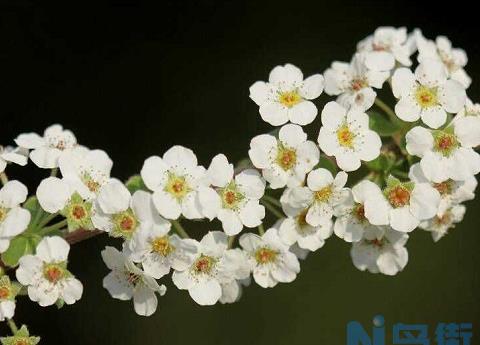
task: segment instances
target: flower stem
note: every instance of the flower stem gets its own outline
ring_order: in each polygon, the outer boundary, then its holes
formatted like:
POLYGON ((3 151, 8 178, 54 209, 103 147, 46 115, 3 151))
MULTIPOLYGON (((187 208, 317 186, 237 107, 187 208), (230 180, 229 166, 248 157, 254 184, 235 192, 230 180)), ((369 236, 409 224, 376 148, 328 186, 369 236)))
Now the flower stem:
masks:
POLYGON ((58 170, 58 168, 54 168, 52 169, 51 170, 51 176, 53 177, 57 176, 58 170))
POLYGON ((261 198, 272 204, 276 206, 281 208, 282 206, 280 202, 280 201, 273 197, 268 195, 265 195, 261 198))
POLYGON ((260 224, 258 227, 258 232, 261 237, 265 232, 263 224, 260 224))
POLYGON ((58 212, 57 213, 49 214, 40 221, 38 225, 39 228, 43 228, 46 225, 52 220, 59 215, 58 212))
POLYGON ((262 199, 261 202, 270 212, 278 218, 284 218, 284 216, 280 211, 276 209, 274 205, 271 204, 271 203, 264 199, 262 199))
POLYGON ((236 235, 232 236, 229 236, 228 239, 228 247, 229 249, 232 248, 236 238, 236 235))
POLYGON ((180 236, 180 237, 185 238, 190 238, 190 237, 186 231, 183 227, 178 220, 171 220, 172 224, 174 227, 176 231, 180 236))
POLYGON ((17 334, 18 330, 18 329, 13 319, 7 319, 7 322, 9 327, 11 331, 14 336, 17 334))
POLYGON ((65 219, 61 221, 50 226, 43 228, 40 233, 44 236, 52 232, 60 229, 64 227, 68 224, 67 219, 65 219))
POLYGON ((5 172, 1 172, 0 175, 0 179, 3 185, 4 185, 8 182, 8 178, 5 172))
POLYGON ((376 105, 387 114, 392 122, 397 124, 399 123, 399 119, 393 110, 385 103, 379 98, 377 97, 375 100, 375 105, 376 105))

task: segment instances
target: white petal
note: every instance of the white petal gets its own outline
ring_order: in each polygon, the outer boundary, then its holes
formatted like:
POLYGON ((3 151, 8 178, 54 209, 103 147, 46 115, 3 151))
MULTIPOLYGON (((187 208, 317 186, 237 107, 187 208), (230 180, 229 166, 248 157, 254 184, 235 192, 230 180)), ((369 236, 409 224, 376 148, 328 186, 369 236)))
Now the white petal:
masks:
POLYGON ((24 202, 28 195, 28 191, 26 186, 22 183, 18 181, 14 180, 9 180, 0 190, 0 202, 2 206, 8 208, 12 208, 24 202))
POLYGON ((393 69, 395 62, 395 58, 391 53, 382 51, 373 51, 366 54, 365 64, 369 69, 377 71, 387 71, 393 69))
POLYGON ((239 215, 240 219, 245 226, 250 228, 255 227, 260 225, 262 221, 265 216, 265 210, 264 206, 259 204, 258 200, 251 200, 246 203, 246 205, 240 210, 239 215))
POLYGON ((288 108, 277 102, 272 101, 268 101, 261 105, 259 111, 261 116, 264 121, 274 126, 284 125, 289 119, 288 112, 288 108))
POLYGON ((69 200, 72 193, 67 183, 60 179, 55 177, 49 177, 43 180, 42 180, 37 189, 36 194, 39 203, 44 210, 50 213, 54 213, 59 211, 63 209, 69 200))
POLYGON ((412 122, 416 121, 420 118, 420 114, 421 110, 420 106, 409 97, 402 97, 395 106, 395 112, 398 117, 403 120, 408 122, 412 122))
POLYGON ((65 302, 67 305, 72 304, 81 299, 83 292, 83 287, 82 283, 78 280, 74 278, 69 278, 64 284, 64 288, 62 292, 62 298, 65 302))
POLYGON ((258 105, 260 106, 261 105, 267 101, 269 96, 269 85, 262 81, 258 81, 251 85, 249 89, 250 93, 249 97, 258 105))
POLYGON ((26 230, 30 222, 31 216, 30 212, 27 210, 19 207, 15 207, 9 211, 6 217, 3 221, 0 226, 0 239, 6 238, 13 237, 21 233, 26 230))
POLYGON ((201 186, 198 190, 198 197, 201 207, 201 211, 202 215, 211 220, 215 218, 220 210, 222 206, 222 202, 220 197, 216 191, 212 188, 201 186))
POLYGON ((300 93, 303 98, 311 100, 316 98, 320 96, 323 90, 324 84, 324 79, 322 75, 320 74, 316 74, 311 76, 304 80, 301 87, 300 88, 300 93))
POLYGON ((280 141, 288 147, 292 148, 296 148, 299 144, 306 141, 307 137, 306 133, 301 129, 303 128, 299 126, 294 124, 287 124, 280 129, 279 136, 280 141))
POLYGON ((426 108, 421 111, 421 117, 423 122, 430 127, 434 129, 436 129, 440 127, 445 123, 447 118, 447 114, 444 109, 440 106, 436 106, 432 107, 426 108))
POLYGON ((358 155, 362 161, 370 161, 376 159, 380 155, 380 151, 382 144, 380 137, 376 132, 368 130, 364 135, 363 141, 365 142, 360 146, 358 150, 358 155))
POLYGON ((169 219, 176 219, 181 215, 182 209, 180 205, 176 199, 170 194, 163 191, 155 191, 152 196, 152 200, 156 208, 162 217, 169 219))
POLYGON ((410 130, 406 135, 406 149, 411 155, 415 155, 421 157, 427 152, 432 150, 434 143, 433 137, 430 131, 423 127, 417 126, 410 130))
POLYGON ((354 171, 360 168, 361 164, 360 160, 356 154, 352 152, 343 152, 345 153, 337 154, 336 157, 336 161, 339 168, 345 171, 349 172, 354 171))
POLYGON ((445 165, 441 155, 430 151, 427 151, 424 155, 420 163, 422 170, 424 174, 429 180, 437 183, 442 182, 448 179, 448 171, 445 165))
POLYGON ((212 160, 207 172, 210 181, 214 186, 221 187, 225 186, 232 180, 234 172, 233 165, 229 163, 227 157, 222 154, 217 154, 212 160))
POLYGON ((298 124, 303 126, 312 123, 315 119, 318 113, 318 110, 314 103, 310 101, 303 101, 292 107, 288 112, 290 121, 293 123, 298 124))
POLYGON ((439 93, 440 101, 447 112, 452 113, 456 113, 460 111, 464 107, 466 100, 466 93, 464 87, 458 82, 454 80, 448 80, 440 91, 439 93))
POLYGON ((62 238, 58 236, 54 236, 52 237, 47 237, 43 238, 38 245, 36 249, 36 256, 45 262, 49 263, 54 262, 62 262, 67 261, 70 248, 70 245, 62 238))
POLYGON ((223 209, 219 211, 218 215, 218 219, 222 222, 222 226, 224 230, 227 235, 232 236, 237 234, 241 232, 243 225, 237 213, 232 210, 227 209, 223 209))
POLYGON ((327 169, 319 168, 310 172, 307 178, 307 184, 310 189, 314 191, 317 191, 327 186, 332 183, 334 179, 332 175, 327 169))
POLYGON ((253 169, 246 169, 238 174, 235 178, 235 181, 238 188, 244 193, 247 198, 256 199, 260 199, 264 194, 265 186, 265 182, 257 171, 253 169))
POLYGON ((412 213, 417 219, 422 220, 428 219, 433 217, 436 215, 440 201, 440 196, 439 192, 435 189, 428 183, 419 183, 415 185, 415 186, 411 194, 410 205, 410 209, 412 213))
POLYGON ((157 298, 154 292, 149 287, 145 286, 141 286, 137 288, 133 296, 134 302, 134 309, 137 314, 143 316, 151 316, 155 312, 157 308, 158 302, 157 298))
POLYGON ((120 181, 116 180, 111 180, 109 183, 101 187, 97 200, 101 208, 105 213, 109 214, 113 214, 125 211, 129 208, 131 199, 131 195, 127 188, 120 181))
POLYGON ((117 272, 110 272, 103 280, 103 286, 110 294, 113 298, 121 300, 130 300, 133 295, 133 290, 126 280, 118 276, 117 272))
POLYGON ((189 293, 193 300, 200 305, 213 305, 221 298, 222 291, 221 287, 218 281, 213 279, 209 279, 207 280, 200 280, 199 282, 189 289, 189 293))
POLYGON ((41 168, 50 169, 54 168, 58 166, 58 160, 62 152, 58 149, 45 147, 41 147, 33 150, 30 154, 30 158, 37 166, 41 168))
POLYGON ((367 197, 364 204, 365 216, 371 224, 376 225, 389 225, 389 212, 391 208, 386 199, 381 195, 373 195, 368 197, 367 197))
POLYGON ((411 70, 407 68, 399 68, 395 70, 395 71, 392 77, 392 89, 393 93, 396 98, 400 98, 407 95, 416 86, 416 82, 415 77, 411 70))
POLYGON ((435 87, 444 84, 447 78, 446 69, 442 62, 434 60, 429 60, 419 64, 415 71, 415 75, 417 80, 423 85, 430 87, 435 87))
POLYGON ((19 135, 15 140, 15 143, 20 147, 28 149, 35 149, 41 147, 45 145, 45 143, 44 139, 37 134, 35 133, 25 133, 27 134, 23 134, 19 135))
POLYGON ((322 111, 321 116, 321 120, 323 125, 329 128, 336 129, 345 121, 346 113, 346 109, 336 102, 331 101, 325 105, 322 111))
POLYGON ((390 211, 390 224, 393 229, 402 232, 410 232, 414 230, 419 224, 419 220, 412 215, 410 211, 409 207, 405 206, 406 207, 395 208, 390 211))
POLYGON ((270 163, 269 157, 272 149, 276 148, 277 144, 276 138, 271 135, 264 134, 255 137, 251 140, 249 154, 250 159, 251 159, 254 166, 260 169, 264 169, 269 167, 270 163))
POLYGON ((457 118, 454 123, 455 134, 463 147, 475 147, 480 145, 480 118, 472 116, 468 116, 470 117, 457 118))
POLYGON ((146 186, 151 190, 157 190, 161 185, 161 183, 165 177, 164 175, 168 168, 168 166, 159 156, 153 156, 146 159, 141 170, 141 176, 146 186))
POLYGON ((302 82, 303 78, 303 74, 299 68, 291 64, 286 64, 283 66, 277 66, 270 72, 269 79, 269 83, 277 83, 298 84, 302 82))

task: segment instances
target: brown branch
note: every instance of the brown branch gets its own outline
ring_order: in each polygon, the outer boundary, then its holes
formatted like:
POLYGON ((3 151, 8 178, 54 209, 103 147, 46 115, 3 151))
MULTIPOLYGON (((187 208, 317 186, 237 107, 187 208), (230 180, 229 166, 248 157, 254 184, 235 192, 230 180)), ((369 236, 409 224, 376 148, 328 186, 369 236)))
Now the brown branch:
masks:
POLYGON ((70 244, 74 244, 82 241, 96 236, 104 232, 100 230, 89 230, 79 229, 72 232, 68 233, 64 237, 66 241, 70 244))

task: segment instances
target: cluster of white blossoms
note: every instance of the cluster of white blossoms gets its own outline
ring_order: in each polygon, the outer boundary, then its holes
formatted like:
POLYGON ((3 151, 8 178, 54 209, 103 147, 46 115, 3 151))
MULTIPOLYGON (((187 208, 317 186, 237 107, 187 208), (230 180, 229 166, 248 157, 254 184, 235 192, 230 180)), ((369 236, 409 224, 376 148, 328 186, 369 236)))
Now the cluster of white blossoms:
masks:
MULTIPOLYGON (((278 128, 251 138, 248 161, 235 167, 224 154, 217 154, 206 167, 200 165, 194 152, 182 146, 173 146, 161 156, 154 155, 145 160, 141 172, 124 183, 110 176, 113 163, 105 152, 79 145, 74 134, 57 124, 47 128, 42 136, 35 133, 21 134, 15 141, 19 148, 0 148, 0 175, 3 186, 0 191, 0 321, 13 318, 16 298, 25 295, 42 306, 70 304, 82 298, 83 286, 67 268, 70 244, 103 232, 121 241, 118 248, 107 246, 101 254, 109 271, 102 284, 114 299, 133 300, 135 313, 148 317, 156 311, 159 297, 166 294, 165 282, 170 274, 174 287, 186 291, 198 305, 237 302, 252 279, 261 287, 268 288, 295 280, 300 271, 300 260, 323 247, 332 234, 351 245, 351 256, 354 266, 363 271, 393 275, 403 270, 408 261, 407 241, 411 232, 418 228, 431 232, 435 242, 462 220, 466 210, 464 202, 473 199, 477 183, 475 177, 480 171, 480 156, 475 150, 480 143, 480 106, 467 99, 466 90, 472 82, 464 70, 467 60, 464 50, 454 49, 446 37, 428 41, 418 29, 409 34, 405 28, 383 27, 359 43, 350 63, 335 61, 323 74, 315 74, 305 79, 300 69, 292 64, 274 67, 267 82, 257 81, 250 88, 250 98, 258 105, 261 119, 278 128), (9 163, 26 165, 28 157, 38 168, 51 169, 51 174, 40 182, 33 196, 28 197, 27 187, 18 181, 8 179, 5 169, 9 163), (200 219, 208 222, 208 232, 189 231, 200 219), (314 101, 324 92, 335 99, 326 99, 320 111, 314 101), (394 107, 389 106, 376 95, 390 92, 394 107), (308 139, 312 129, 318 133, 317 141, 308 139)), ((39 341, 22 328, 18 336, 39 341)))

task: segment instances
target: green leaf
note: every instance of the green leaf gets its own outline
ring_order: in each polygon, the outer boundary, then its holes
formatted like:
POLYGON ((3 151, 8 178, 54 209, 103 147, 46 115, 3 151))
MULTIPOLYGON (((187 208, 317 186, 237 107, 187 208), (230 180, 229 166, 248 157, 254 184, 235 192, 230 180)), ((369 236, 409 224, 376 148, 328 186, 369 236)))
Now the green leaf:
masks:
POLYGON ((337 171, 337 167, 335 163, 330 159, 324 156, 322 158, 321 156, 319 163, 316 168, 323 168, 328 170, 334 175, 335 175, 337 171))
POLYGON ((12 267, 17 266, 18 262, 21 257, 25 255, 34 253, 35 249, 37 245, 40 240, 40 236, 28 236, 20 235, 11 240, 9 247, 1 256, 2 260, 7 266, 12 267))
POLYGON ((387 171, 390 166, 390 162, 389 161, 385 155, 382 154, 374 160, 365 163, 368 168, 373 171, 378 172, 382 172, 387 171))
POLYGON ((368 112, 369 116, 369 125, 372 130, 376 132, 381 136, 391 136, 399 130, 399 127, 393 123, 381 114, 373 111, 368 112))
POLYGON ((139 190, 147 191, 148 190, 144 183, 143 178, 139 175, 134 175, 129 178, 125 184, 127 188, 132 194, 139 190))

